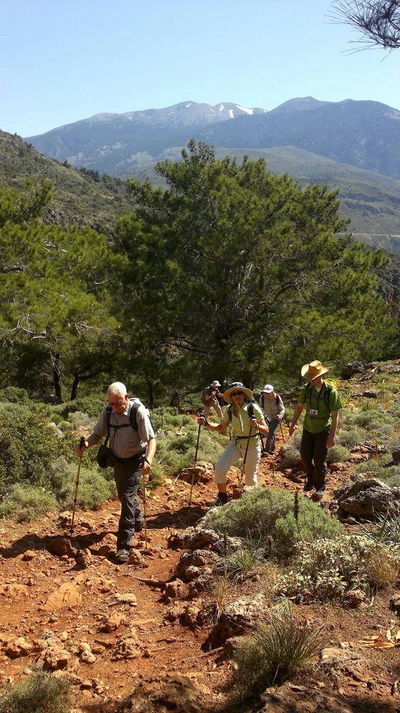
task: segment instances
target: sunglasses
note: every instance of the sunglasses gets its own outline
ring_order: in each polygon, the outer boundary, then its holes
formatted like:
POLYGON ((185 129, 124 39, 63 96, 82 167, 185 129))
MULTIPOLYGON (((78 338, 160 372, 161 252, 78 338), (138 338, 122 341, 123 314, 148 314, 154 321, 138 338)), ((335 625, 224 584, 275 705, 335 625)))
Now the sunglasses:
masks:
POLYGON ((233 397, 237 396, 241 396, 245 394, 241 391, 234 391, 236 392, 232 392, 231 395, 233 397))

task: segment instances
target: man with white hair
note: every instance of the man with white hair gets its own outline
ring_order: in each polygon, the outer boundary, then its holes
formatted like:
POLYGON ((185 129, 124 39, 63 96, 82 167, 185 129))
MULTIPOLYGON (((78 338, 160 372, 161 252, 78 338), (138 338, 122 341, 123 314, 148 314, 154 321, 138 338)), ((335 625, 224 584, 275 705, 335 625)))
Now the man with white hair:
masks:
MULTIPOLYGON (((101 467, 113 467, 116 485, 121 507, 117 539, 117 549, 114 560, 120 564, 128 561, 134 533, 143 529, 143 517, 137 495, 142 475, 146 478, 149 474, 156 449, 156 438, 146 407, 136 398, 130 399, 125 385, 120 382, 114 382, 107 389, 108 406, 103 410, 93 432, 84 443, 84 449, 96 445, 103 437, 107 437, 110 453, 101 467)), ((78 445, 77 450, 78 457, 82 457, 83 450, 78 445)))

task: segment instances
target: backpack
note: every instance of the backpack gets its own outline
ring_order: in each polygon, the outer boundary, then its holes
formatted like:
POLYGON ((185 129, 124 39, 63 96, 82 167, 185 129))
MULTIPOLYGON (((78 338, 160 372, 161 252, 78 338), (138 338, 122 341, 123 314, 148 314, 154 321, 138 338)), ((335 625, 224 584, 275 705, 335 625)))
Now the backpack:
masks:
MULTIPOLYGON (((142 405, 141 402, 133 402, 130 411, 129 416, 130 420, 130 425, 136 432, 138 431, 137 418, 137 414, 138 408, 142 405)), ((106 409, 107 426, 108 430, 107 439, 110 434, 110 422, 112 410, 112 406, 107 406, 106 409)), ((122 424, 118 426, 112 426, 113 429, 117 430, 124 427, 128 426, 129 424, 122 424)), ((149 419, 155 435, 156 437, 156 432, 150 416, 148 415, 149 419)))

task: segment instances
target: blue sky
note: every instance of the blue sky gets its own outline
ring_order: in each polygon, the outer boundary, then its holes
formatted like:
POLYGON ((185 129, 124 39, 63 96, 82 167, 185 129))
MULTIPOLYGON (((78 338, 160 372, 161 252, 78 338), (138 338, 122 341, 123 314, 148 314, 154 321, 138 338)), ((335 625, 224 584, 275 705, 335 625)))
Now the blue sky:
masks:
POLYGON ((337 102, 347 99, 380 101, 400 110, 400 49, 389 54, 378 48, 355 52, 357 35, 351 27, 332 21, 332 0, 0 0, 0 129, 27 137, 104 112, 116 113, 163 107, 187 100, 212 104, 228 102, 270 110, 291 98, 309 96, 320 100, 337 102))

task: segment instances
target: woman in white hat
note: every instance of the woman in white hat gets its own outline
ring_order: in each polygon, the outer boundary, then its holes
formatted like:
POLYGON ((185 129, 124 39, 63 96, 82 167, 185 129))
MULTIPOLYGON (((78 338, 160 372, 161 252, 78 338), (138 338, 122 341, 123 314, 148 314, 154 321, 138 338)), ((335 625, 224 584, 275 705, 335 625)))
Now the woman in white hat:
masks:
POLYGON ((222 420, 219 424, 211 423, 204 417, 199 417, 198 421, 199 425, 205 425, 211 430, 224 434, 231 423, 233 436, 227 447, 215 465, 215 480, 218 490, 218 497, 215 505, 224 505, 228 500, 227 495, 226 474, 230 468, 239 458, 243 458, 245 481, 245 486, 257 486, 257 471, 261 455, 260 433, 268 434, 268 428, 265 422, 262 411, 258 405, 252 402, 253 392, 240 382, 235 382, 224 392, 223 397, 228 405, 223 408, 222 420))
POLYGON ((327 470, 327 456, 328 448, 335 445, 335 439, 339 421, 339 411, 342 406, 338 393, 332 385, 326 383, 322 377, 330 369, 324 366, 317 360, 303 365, 301 372, 302 377, 308 380, 308 384, 302 388, 289 430, 289 436, 293 434, 298 419, 304 408, 306 409, 300 451, 307 475, 304 487, 305 492, 315 489, 312 499, 318 501, 322 499, 325 491, 325 481, 327 470))

